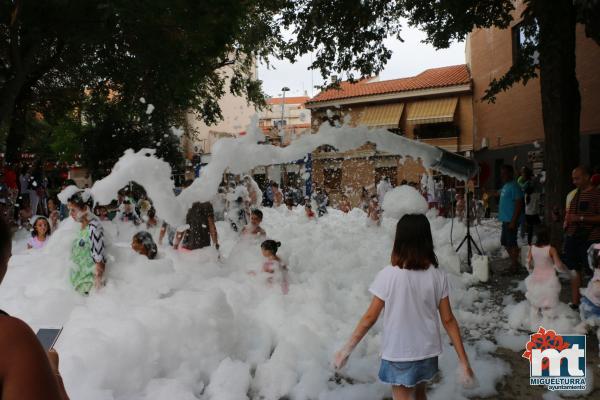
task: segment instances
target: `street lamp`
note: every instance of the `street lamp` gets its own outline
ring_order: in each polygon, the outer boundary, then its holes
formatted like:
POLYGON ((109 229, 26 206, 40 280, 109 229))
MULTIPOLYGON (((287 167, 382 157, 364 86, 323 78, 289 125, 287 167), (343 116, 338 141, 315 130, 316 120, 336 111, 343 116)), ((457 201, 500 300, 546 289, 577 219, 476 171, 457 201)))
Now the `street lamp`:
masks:
POLYGON ((281 113, 282 113, 281 118, 280 126, 283 130, 284 113, 285 101, 285 96, 287 91, 291 91, 290 90, 288 87, 284 87, 280 90, 282 90, 283 96, 282 100, 281 113))

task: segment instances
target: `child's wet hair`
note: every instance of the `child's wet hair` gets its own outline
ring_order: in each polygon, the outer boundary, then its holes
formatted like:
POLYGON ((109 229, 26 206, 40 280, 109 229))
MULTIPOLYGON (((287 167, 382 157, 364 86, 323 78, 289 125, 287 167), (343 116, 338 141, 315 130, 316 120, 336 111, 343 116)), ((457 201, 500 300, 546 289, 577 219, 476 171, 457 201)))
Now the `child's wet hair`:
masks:
POLYGON ((83 208, 88 207, 91 209, 93 206, 93 200, 92 196, 82 190, 80 190, 69 197, 68 202, 73 204, 80 209, 85 209, 83 208))
POLYGON ((407 214, 400 219, 397 225, 393 249, 391 257, 391 264, 404 269, 423 270, 428 269, 431 265, 438 267, 438 261, 435 254, 430 224, 426 216, 421 214, 407 214))
POLYGON ((261 247, 263 249, 270 252, 274 255, 276 254, 278 249, 281 245, 281 242, 269 239, 262 242, 261 247))
POLYGON ((263 217, 263 214, 261 210, 257 209, 253 209, 251 213, 256 216, 262 221, 263 217))
POLYGON ((133 240, 140 243, 146 249, 147 253, 147 257, 152 260, 156 257, 157 253, 157 246, 153 239, 151 234, 146 231, 141 231, 134 234, 133 240))
POLYGON ((540 225, 536 230, 536 246, 546 246, 550 244, 551 240, 550 231, 548 227, 544 225, 540 225))

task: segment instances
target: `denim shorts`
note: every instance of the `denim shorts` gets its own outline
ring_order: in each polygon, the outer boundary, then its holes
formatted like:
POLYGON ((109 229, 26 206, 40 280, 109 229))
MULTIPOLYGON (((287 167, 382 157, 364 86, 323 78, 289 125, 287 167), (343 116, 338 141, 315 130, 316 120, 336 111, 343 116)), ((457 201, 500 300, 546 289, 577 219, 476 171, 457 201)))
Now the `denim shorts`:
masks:
POLYGON ((600 307, 591 302, 587 297, 583 296, 582 295, 580 309, 580 314, 582 319, 596 319, 600 320, 600 307))
POLYGON ((510 222, 502 222, 501 239, 501 245, 504 247, 511 248, 518 247, 517 238, 517 229, 512 230, 509 228, 510 222))
POLYGON ((382 359, 379 374, 379 378, 382 382, 397 386, 414 387, 418 384, 430 381, 438 374, 438 356, 421 360, 411 361, 403 361, 395 362, 382 359))

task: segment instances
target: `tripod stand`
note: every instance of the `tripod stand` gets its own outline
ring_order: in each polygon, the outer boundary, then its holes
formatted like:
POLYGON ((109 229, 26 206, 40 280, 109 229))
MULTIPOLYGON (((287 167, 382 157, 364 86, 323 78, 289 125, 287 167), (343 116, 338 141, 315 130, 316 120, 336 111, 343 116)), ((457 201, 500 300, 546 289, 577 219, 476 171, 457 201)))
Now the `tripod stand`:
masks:
POLYGON ((480 256, 483 254, 481 250, 473 238, 470 231, 471 219, 471 207, 473 199, 473 192, 467 190, 466 197, 466 208, 467 232, 465 236, 461 242, 456 250, 458 254, 458 252, 465 243, 466 241, 467 247, 467 259, 468 271, 466 272, 472 273, 472 263, 471 259, 473 254, 472 246, 474 246, 480 256))

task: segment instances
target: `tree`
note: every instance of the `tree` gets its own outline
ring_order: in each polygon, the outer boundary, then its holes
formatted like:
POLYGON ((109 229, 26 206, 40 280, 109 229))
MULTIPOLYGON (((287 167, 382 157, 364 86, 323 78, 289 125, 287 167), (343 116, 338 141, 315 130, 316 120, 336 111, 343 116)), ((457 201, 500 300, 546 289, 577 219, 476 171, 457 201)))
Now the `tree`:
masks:
MULTIPOLYGON (((302 0, 289 3, 281 16, 284 25, 297 35, 288 42, 281 55, 291 59, 309 51, 317 51, 312 67, 320 70, 325 79, 331 72, 346 73, 351 80, 355 75, 365 76, 380 72, 391 54, 382 41, 390 35, 401 39, 401 22, 404 17, 408 24, 422 29, 428 35, 425 41, 438 48, 445 48, 454 40, 462 40, 475 28, 508 28, 514 17, 514 5, 512 0, 492 0, 470 1, 443 0, 431 1, 414 0, 394 1, 372 0, 302 0)), ((491 82, 485 97, 489 101, 494 101, 496 95, 519 82, 526 84, 528 80, 539 76, 540 80, 545 141, 547 212, 548 222, 553 205, 561 209, 570 184, 570 171, 579 163, 579 139, 580 97, 575 69, 575 30, 578 23, 585 24, 586 34, 600 44, 600 2, 593 0, 558 0, 551 2, 539 0, 522 0, 526 10, 520 15, 527 39, 524 44, 523 57, 500 78, 491 82)), ((553 232, 558 233, 562 227, 557 223, 553 223, 553 232)))
POLYGON ((266 58, 269 48, 279 37, 274 15, 276 2, 249 0, 154 0, 148 1, 114 0, 103 2, 84 0, 50 0, 42 2, 27 0, 0 0, 0 123, 8 133, 7 154, 18 154, 26 137, 25 128, 28 115, 40 113, 50 124, 63 120, 74 112, 82 113, 86 95, 90 93, 103 93, 116 99, 114 104, 127 105, 127 112, 106 115, 114 125, 128 126, 145 117, 145 107, 137 107, 139 114, 132 113, 142 97, 156 108, 151 117, 153 129, 165 129, 164 134, 168 134, 171 126, 181 122, 186 112, 193 109, 208 125, 222 118, 218 102, 226 90, 236 95, 245 96, 249 102, 261 107, 265 104, 260 84, 252 74, 256 59, 266 58), (126 119, 114 121, 117 116, 126 119))

